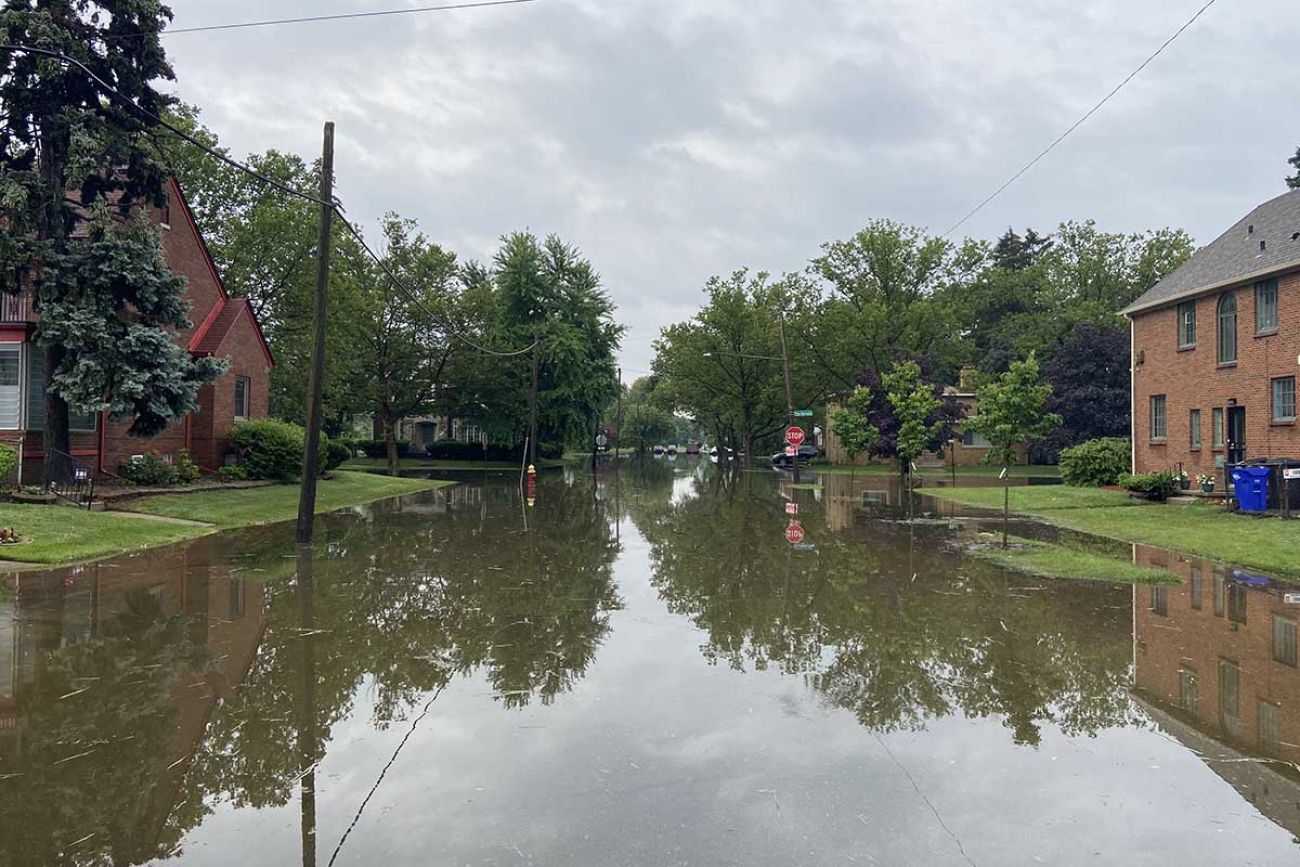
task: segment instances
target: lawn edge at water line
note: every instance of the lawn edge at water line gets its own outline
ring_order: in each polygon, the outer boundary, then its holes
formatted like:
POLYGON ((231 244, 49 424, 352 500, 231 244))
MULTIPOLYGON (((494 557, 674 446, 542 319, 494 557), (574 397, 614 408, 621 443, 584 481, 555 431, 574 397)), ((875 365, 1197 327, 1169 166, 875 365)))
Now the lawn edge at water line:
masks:
MULTIPOLYGON (((154 495, 129 502, 129 508, 93 512, 60 505, 22 505, 0 504, 0 526, 14 527, 26 541, 0 547, 0 560, 20 570, 81 564, 189 541, 212 534, 250 526, 291 521, 296 517, 298 485, 278 485, 248 489, 209 489, 189 494, 154 495)), ((456 482, 424 479, 400 479, 364 473, 337 473, 321 481, 318 490, 317 515, 447 486, 456 482)))
POLYGON ((1095 581, 1107 583, 1152 585, 1181 583, 1181 578, 1174 573, 1164 569, 1143 567, 1115 558, 1060 544, 1009 536, 1008 541, 1011 547, 1002 548, 999 534, 981 534, 981 541, 967 547, 967 553, 980 560, 1027 575, 1049 579, 1095 581))
MULTIPOLYGON (((802 465, 811 472, 827 475, 846 476, 856 475, 865 476, 901 476, 897 468, 887 464, 849 465, 822 463, 810 463, 802 465)), ((1058 466, 1014 465, 1009 468, 1008 477, 1014 479, 1060 479, 1060 471, 1058 466)), ((958 466, 955 474, 959 478, 998 478, 1003 468, 999 466, 980 464, 969 466, 958 466)), ((915 474, 915 478, 949 478, 953 473, 950 467, 920 467, 915 474)))
MULTIPOLYGON (((1140 503, 1123 493, 1099 489, 1052 486, 1048 487, 1011 487, 1011 511, 1049 525, 1130 544, 1141 544, 1222 564, 1256 570, 1292 580, 1300 578, 1300 562, 1293 551, 1300 540, 1300 525, 1274 518, 1257 518, 1228 512, 1220 507, 1197 503, 1184 505, 1140 503)), ((923 489, 924 495, 994 512, 1002 511, 1002 488, 923 489)))
MULTIPOLYGON (((160 495, 137 499, 128 503, 129 511, 167 518, 197 521, 222 530, 279 523, 294 520, 297 514, 299 487, 296 483, 261 488, 160 495)), ((318 483, 316 515, 457 484, 453 481, 388 476, 362 471, 343 471, 339 470, 318 483)))
MULTIPOLYGON (((503 472, 520 472, 523 468, 518 462, 433 460, 422 458, 404 458, 399 461, 399 471, 503 472)), ((365 472, 385 471, 389 468, 386 458, 354 458, 347 461, 338 468, 342 471, 365 472)), ((558 469, 565 465, 565 461, 553 460, 540 460, 535 467, 539 470, 558 469)))

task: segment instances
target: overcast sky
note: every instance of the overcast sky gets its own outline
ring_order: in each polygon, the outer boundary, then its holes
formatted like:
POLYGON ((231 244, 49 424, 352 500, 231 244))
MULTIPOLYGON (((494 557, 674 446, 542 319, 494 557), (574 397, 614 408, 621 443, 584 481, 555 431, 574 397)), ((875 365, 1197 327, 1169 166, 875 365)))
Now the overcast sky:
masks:
MULTIPOLYGON (((238 154, 275 148, 315 155, 325 119, 338 123, 337 189, 351 216, 371 226, 388 209, 417 220, 428 236, 465 258, 489 259, 501 234, 519 229, 558 234, 580 247, 599 269, 629 331, 623 354, 628 380, 648 368, 657 329, 694 313, 707 277, 745 265, 777 272, 802 268, 823 242, 848 236, 874 217, 889 217, 942 233, 1096 102, 1196 11, 1202 0, 539 0, 528 5, 167 37, 182 97, 204 109, 203 120, 238 154)), ((1300 19, 1291 0, 1220 0, 1130 86, 960 233, 993 238, 1009 226, 1049 229, 1066 219, 1095 219, 1108 231, 1135 231, 1172 224, 1205 243, 1259 202, 1284 191, 1285 161, 1300 143, 1300 19)), ((430 5, 434 0, 171 0, 177 26, 430 5)))

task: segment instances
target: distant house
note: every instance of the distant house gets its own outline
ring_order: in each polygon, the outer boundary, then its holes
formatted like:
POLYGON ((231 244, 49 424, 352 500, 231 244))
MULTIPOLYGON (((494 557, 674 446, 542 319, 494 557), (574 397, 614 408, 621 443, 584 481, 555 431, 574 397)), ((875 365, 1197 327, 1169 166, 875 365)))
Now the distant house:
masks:
POLYGON ((1132 323, 1133 466, 1138 473, 1183 468, 1190 474, 1215 473, 1222 480, 1222 467, 1248 458, 1300 457, 1300 433, 1296 426, 1296 384, 1300 354, 1300 191, 1293 191, 1260 205, 1123 311, 1132 323))
MULTIPOLYGON (((226 461, 231 429, 238 420, 267 416, 270 372, 275 364, 255 314, 246 299, 229 297, 179 185, 173 179, 167 184, 168 205, 151 211, 160 231, 166 260, 173 272, 186 278, 191 326, 175 336, 195 356, 214 356, 229 359, 228 373, 199 392, 199 409, 152 438, 128 436, 129 421, 116 422, 102 413, 79 413, 73 408, 70 452, 78 465, 100 474, 112 474, 131 456, 147 452, 170 458, 184 448, 203 469, 214 471, 226 461)), ((24 479, 39 479, 44 458, 44 375, 42 350, 32 342, 37 318, 25 293, 0 293, 0 441, 19 447, 23 457, 21 470, 24 479)))

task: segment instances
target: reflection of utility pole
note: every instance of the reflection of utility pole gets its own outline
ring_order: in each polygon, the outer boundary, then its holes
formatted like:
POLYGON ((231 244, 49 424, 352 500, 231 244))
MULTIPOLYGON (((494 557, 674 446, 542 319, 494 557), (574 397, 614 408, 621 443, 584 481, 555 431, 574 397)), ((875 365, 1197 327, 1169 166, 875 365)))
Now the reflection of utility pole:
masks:
POLYGON ((538 400, 539 380, 539 355, 538 328, 534 325, 533 334, 533 342, 530 407, 530 418, 528 448, 528 463, 536 466, 537 454, 538 400))
MULTIPOLYGON (((794 427, 795 421, 793 395, 790 365, 785 326, 785 312, 783 306, 779 315, 780 336, 784 381, 788 414, 788 427, 794 427)), ((793 482, 797 485, 800 481, 800 446, 794 446, 795 452, 792 460, 793 476, 793 482)))
POLYGON ((313 555, 310 545, 300 545, 298 549, 298 564, 296 588, 301 665, 301 673, 297 728, 299 761, 301 777, 301 843, 303 867, 315 867, 317 858, 316 833, 316 801, 315 772, 318 750, 315 691, 316 673, 314 645, 315 639, 313 601, 314 590, 313 555))
POLYGON ((618 393, 617 397, 615 449, 614 458, 617 466, 617 462, 621 448, 623 417, 622 411, 623 395, 622 369, 618 368, 618 393))

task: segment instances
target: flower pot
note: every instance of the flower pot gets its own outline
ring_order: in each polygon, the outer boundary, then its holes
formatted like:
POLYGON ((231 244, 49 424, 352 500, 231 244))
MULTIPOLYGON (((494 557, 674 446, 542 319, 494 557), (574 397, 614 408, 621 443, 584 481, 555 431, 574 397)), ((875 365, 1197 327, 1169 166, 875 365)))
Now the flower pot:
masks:
POLYGON ((1201 486, 1201 490, 1205 493, 1213 493, 1215 489, 1215 483, 1203 483, 1201 486))
POLYGON ((1179 486, 1180 490, 1186 491, 1190 490, 1191 486, 1191 480, 1188 478, 1183 478, 1179 480, 1179 486))

